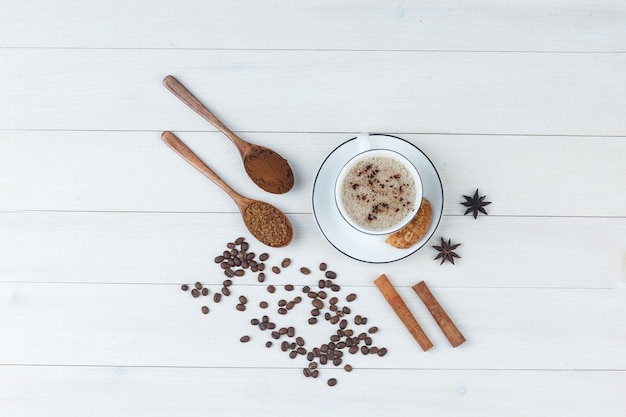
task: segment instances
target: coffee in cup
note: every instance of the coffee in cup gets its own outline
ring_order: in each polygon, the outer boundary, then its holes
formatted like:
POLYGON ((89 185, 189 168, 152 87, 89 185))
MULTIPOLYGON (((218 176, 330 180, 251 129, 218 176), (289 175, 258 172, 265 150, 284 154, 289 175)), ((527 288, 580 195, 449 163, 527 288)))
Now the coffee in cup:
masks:
POLYGON ((337 180, 335 190, 335 197, 340 213, 350 225, 363 232, 373 234, 388 234, 400 229, 410 222, 417 212, 422 198, 422 183, 418 172, 411 162, 395 151, 384 149, 372 149, 361 153, 350 160, 342 169, 337 180))

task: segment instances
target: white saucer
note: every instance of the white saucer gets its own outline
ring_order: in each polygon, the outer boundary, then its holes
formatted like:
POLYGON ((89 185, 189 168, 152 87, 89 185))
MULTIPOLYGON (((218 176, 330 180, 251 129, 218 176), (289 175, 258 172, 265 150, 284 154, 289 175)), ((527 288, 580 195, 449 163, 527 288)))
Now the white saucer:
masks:
POLYGON ((339 146, 329 154, 322 164, 318 172, 313 186, 312 199, 313 212, 319 229, 331 245, 349 257, 360 261, 372 263, 387 263, 396 261, 411 255, 424 246, 434 233, 439 224, 443 211, 443 189, 440 177, 430 159, 416 146, 405 140, 391 135, 375 134, 370 134, 370 140, 373 149, 382 148, 394 150, 411 160, 420 173, 423 185, 423 196, 428 199, 432 207, 432 219, 429 229, 423 238, 410 248, 406 249, 399 249, 385 243, 386 236, 372 235, 361 232, 350 226, 342 217, 335 203, 334 190, 336 179, 341 169, 347 161, 360 152, 356 143, 356 138, 352 138, 339 146))

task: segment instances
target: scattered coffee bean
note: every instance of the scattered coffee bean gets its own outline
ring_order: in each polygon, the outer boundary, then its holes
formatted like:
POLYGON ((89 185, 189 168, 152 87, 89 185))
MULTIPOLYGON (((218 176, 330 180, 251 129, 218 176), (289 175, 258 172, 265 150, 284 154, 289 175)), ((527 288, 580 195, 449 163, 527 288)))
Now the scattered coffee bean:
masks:
POLYGON ((333 297, 329 299, 329 303, 332 305, 333 305, 337 304, 338 300, 338 298, 337 297, 333 297))
POLYGON ((269 259, 269 255, 266 253, 262 253, 261 255, 260 253, 259 259, 262 261, 267 261, 265 260, 269 259))
POLYGON ((291 284, 286 284, 284 287, 285 290, 288 291, 292 291, 294 290, 294 286, 291 284))
POLYGON ((244 251, 247 251, 249 248, 249 244, 247 242, 243 242, 241 245, 241 249, 244 251))
POLYGON ((325 280, 321 279, 320 279, 318 283, 318 287, 321 289, 325 288, 325 280))
POLYGON ((262 272, 259 273, 257 278, 258 282, 264 282, 265 280, 265 274, 262 272))
POLYGON ((255 325, 255 326, 259 324, 260 323, 259 319, 255 318, 252 318, 250 322, 252 324, 250 325, 255 325))
POLYGON ((295 302, 293 301, 289 301, 286 305, 287 310, 290 310, 294 308, 295 304, 295 302))
POLYGON ((242 269, 239 269, 234 271, 234 275, 240 277, 244 275, 245 273, 246 272, 242 269))
POLYGON ((362 346, 361 349, 362 354, 366 355, 369 354, 369 350, 368 346, 362 346))
POLYGON ((289 349, 289 343, 287 341, 283 341, 281 344, 281 349, 284 353, 285 352, 289 349))
POLYGON ((305 275, 309 275, 311 272, 309 268, 305 267, 301 267, 300 270, 301 273, 305 275))
POLYGON ((345 314, 350 314, 351 312, 350 308, 346 306, 345 305, 342 309, 342 312, 345 314))
POLYGON ((218 256, 214 258, 214 262, 219 264, 219 263, 223 262, 225 258, 224 257, 224 256, 219 255, 221 256, 218 256))
POLYGON ((362 316, 360 315, 356 315, 354 319, 354 323, 357 325, 361 325, 362 323, 362 316))
POLYGON ((326 299, 327 297, 327 293, 325 291, 321 290, 318 293, 318 298, 322 299, 326 299))
POLYGON ((335 284, 334 284, 331 286, 331 290, 335 292, 336 292, 340 291, 341 287, 339 285, 335 284))
POLYGON ((303 294, 304 293, 306 293, 310 292, 310 287, 305 285, 302 289, 303 294))
POLYGON ((229 296, 230 294, 230 290, 226 287, 222 287, 221 291, 224 296, 229 296))
POLYGON ((183 284, 181 287, 181 290, 184 291, 188 291, 189 287, 187 284, 183 284))
POLYGON ((287 302, 285 299, 280 299, 277 304, 278 304, 278 306, 282 307, 286 306, 287 302))
POLYGON ((244 311, 246 310, 246 306, 243 304, 240 303, 236 305, 236 309, 239 311, 244 311))
POLYGON ((337 275, 334 271, 326 271, 325 273, 325 277, 330 279, 334 279, 338 276, 337 275))
POLYGON ((240 303, 245 305, 248 301, 246 297, 242 295, 240 297, 239 295, 239 299, 240 303))
POLYGON ((200 293, 197 289, 194 288, 193 290, 192 288, 191 295, 195 298, 199 297, 200 293))
POLYGON ((269 348, 272 346, 272 341, 267 341, 265 345, 268 349, 269 348))
POLYGON ((383 347, 378 350, 378 354, 380 357, 385 356, 386 352, 387 354, 387 349, 383 347))
POLYGON ((280 334, 278 331, 272 331, 271 333, 271 337, 275 339, 279 339, 281 335, 280 334))
POLYGON ((302 297, 298 296, 296 296, 293 301, 297 304, 298 304, 302 301, 302 297))
POLYGON ((279 267, 275 266, 272 267, 272 272, 274 272, 276 274, 280 274, 281 271, 279 267))
POLYGON ((209 293, 209 289, 207 288, 203 288, 202 290, 202 294, 203 296, 207 296, 209 293))
POLYGON ((296 358, 298 354, 296 350, 292 350, 291 352, 290 350, 289 356, 291 359, 295 359, 296 358))
POLYGON ((225 259, 229 259, 231 256, 231 255, 230 251, 225 251, 223 252, 223 256, 225 259))
POLYGON ((378 350, 379 350, 378 347, 374 346, 373 346, 369 348, 369 354, 377 354, 378 350))
POLYGON ((263 263, 259 263, 257 267, 258 271, 264 271, 265 269, 265 264, 263 263))
POLYGON ((352 293, 350 294, 346 297, 346 299, 348 302, 352 302, 352 301, 356 300, 357 297, 356 294, 352 293))
POLYGON ((314 299, 312 302, 312 305, 317 309, 321 309, 324 307, 324 303, 322 300, 318 299, 314 299))
POLYGON ((367 317, 362 317, 361 322, 362 325, 366 325, 368 320, 367 317))
POLYGON ((228 262, 227 261, 223 261, 220 266, 221 266, 222 270, 223 268, 224 270, 229 268, 230 266, 228 262))
POLYGON ((308 323, 311 325, 316 324, 317 322, 317 318, 315 317, 311 317, 308 319, 308 323))
POLYGON ((305 343, 303 338, 299 336, 299 337, 296 338, 296 344, 299 346, 304 346, 305 343))
POLYGON ((354 354, 356 354, 357 353, 359 349, 357 345, 352 345, 349 349, 349 353, 354 354))
POLYGON ((290 337, 294 337, 295 333, 295 328, 290 326, 291 327, 288 327, 287 331, 287 335, 290 337))
POLYGON ((240 342, 245 343, 249 341, 250 341, 250 336, 246 335, 240 338, 240 342))
POLYGON ((321 263, 320 263, 319 267, 320 271, 325 271, 327 267, 327 264, 323 262, 321 263))
POLYGON ((333 365, 336 366, 340 366, 342 362, 342 359, 339 357, 335 357, 333 360, 333 365))
POLYGON ((338 306, 336 304, 334 305, 330 305, 329 308, 330 311, 335 312, 338 310, 338 306))
POLYGON ((286 268, 290 265, 291 261, 290 258, 285 258, 281 263, 282 268, 286 268))
POLYGON ((327 384, 330 386, 335 386, 337 384, 337 380, 334 378, 330 378, 329 380, 328 378, 327 384))
POLYGON ((279 314, 283 315, 287 314, 287 309, 282 307, 277 310, 279 314))
POLYGON ((310 315, 311 313, 311 316, 315 317, 319 315, 320 314, 320 310, 316 308, 314 309, 312 309, 310 315))
POLYGON ((259 304, 260 308, 264 309, 268 307, 268 303, 265 301, 261 301, 259 304))
POLYGON ((368 333, 373 334, 377 333, 378 332, 378 328, 375 326, 371 327, 368 331, 368 333))
POLYGON ((344 370, 347 372, 351 372, 353 369, 353 367, 351 365, 347 364, 344 366, 344 370))
POLYGON ((222 300, 221 299, 222 294, 220 293, 215 293, 213 297, 213 301, 216 303, 218 303, 222 300))
POLYGON ((203 314, 208 314, 209 312, 209 308, 206 306, 202 306, 201 310, 203 314))
POLYGON ((318 294, 317 292, 311 291, 309 292, 307 293, 309 294, 307 294, 309 298, 317 298, 318 294))
POLYGON ((224 270, 224 274, 229 278, 232 278, 234 276, 234 272, 229 268, 224 270))
POLYGON ((223 286, 226 287, 230 287, 232 284, 232 280, 228 279, 227 279, 223 281, 223 286))
POLYGON ((269 285, 267 288, 267 290, 269 293, 273 293, 277 290, 276 289, 273 285, 269 285))

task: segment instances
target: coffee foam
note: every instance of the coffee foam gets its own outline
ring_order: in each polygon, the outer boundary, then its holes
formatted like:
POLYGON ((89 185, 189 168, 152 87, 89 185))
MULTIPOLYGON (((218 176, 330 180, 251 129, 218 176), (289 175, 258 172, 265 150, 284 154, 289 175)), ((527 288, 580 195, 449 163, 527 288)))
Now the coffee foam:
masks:
POLYGON ((415 212, 416 190, 415 180, 405 165, 397 159, 391 157, 376 155, 358 161, 347 173, 341 185, 341 201, 347 214, 354 223, 366 229, 373 230, 382 230, 391 228, 401 222, 410 214, 415 212))

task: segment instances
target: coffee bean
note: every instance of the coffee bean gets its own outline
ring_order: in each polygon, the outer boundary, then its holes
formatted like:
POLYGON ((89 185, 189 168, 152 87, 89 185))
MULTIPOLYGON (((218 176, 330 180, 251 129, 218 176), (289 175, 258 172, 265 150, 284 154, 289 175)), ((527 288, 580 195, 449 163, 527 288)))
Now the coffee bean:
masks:
POLYGON ((346 299, 348 302, 352 302, 352 301, 356 300, 357 297, 356 294, 352 293, 350 294, 346 297, 346 299))
POLYGON ((195 298, 199 297, 200 294, 198 290, 194 288, 193 290, 192 288, 191 295, 195 298))
POLYGON ((351 312, 350 308, 346 306, 345 305, 342 309, 342 312, 345 314, 350 314, 351 312))
POLYGON ((223 258, 225 257, 220 255, 220 256, 215 257, 214 260, 215 263, 219 263, 223 262, 225 258, 223 258))
POLYGON ((327 297, 327 293, 325 291, 321 290, 318 293, 318 298, 322 299, 326 299, 327 297))
POLYGON ((257 278, 258 282, 264 282, 265 280, 265 275, 262 271, 261 273, 259 273, 257 278))
POLYGON ((292 291, 294 290, 294 286, 291 284, 286 284, 284 287, 285 290, 288 291, 292 291))
POLYGON ((209 293, 209 289, 207 288, 203 288, 202 290, 202 294, 203 296, 207 296, 209 293))
POLYGON ((239 251, 235 248, 234 248, 230 250, 231 257, 233 257, 237 256, 237 255, 239 251))
POLYGON ((312 309, 311 312, 311 316, 315 317, 319 315, 320 314, 320 310, 316 308, 317 309, 312 309))
POLYGON ((362 346, 361 349, 361 353, 365 355, 369 354, 369 348, 366 346, 362 346))
POLYGON ((320 355, 320 349, 318 347, 314 347, 312 351, 315 357, 319 357, 320 355))
POLYGON ((226 287, 222 287, 221 291, 224 296, 229 296, 230 294, 230 290, 226 287))
POLYGON ((286 258, 281 262, 281 266, 284 268, 288 267, 289 266, 291 262, 290 258, 286 258))
POLYGON ((302 301, 302 297, 298 296, 296 296, 293 301, 297 304, 298 304, 302 301))
POLYGON ((234 267, 235 265, 235 260, 233 258, 229 258, 227 261, 228 266, 230 267, 234 267))
POLYGON ((189 286, 187 284, 183 284, 181 287, 182 292, 183 291, 187 291, 189 290, 189 286))
POLYGON ((240 297, 239 295, 239 300, 241 304, 246 304, 248 301, 246 297, 242 295, 240 297))
POLYGON ((281 307, 282 308, 280 308, 277 310, 279 314, 283 315, 287 314, 287 310, 286 309, 281 307))
POLYGON ((353 330, 351 329, 347 329, 344 331, 344 335, 347 337, 351 337, 353 334, 353 330))
POLYGON ((277 290, 276 289, 273 285, 269 285, 267 288, 267 290, 269 293, 273 293, 277 290))
POLYGON ((327 311, 324 315, 325 320, 329 321, 331 318, 331 314, 328 312, 327 311))
POLYGON ((359 334, 358 337, 359 340, 364 340, 367 336, 367 334, 363 332, 359 334))
POLYGON ((337 275, 334 271, 326 271, 325 273, 325 277, 330 279, 334 279, 338 276, 337 275))
POLYGON ((289 349, 289 343, 287 341, 283 341, 281 344, 281 349, 284 353, 285 352, 289 349))
POLYGON ((259 263, 257 267, 258 271, 264 271, 265 269, 265 264, 263 263, 259 263))
POLYGON ((253 273, 256 273, 259 269, 258 270, 258 265, 254 264, 252 264, 252 262, 249 263, 250 269, 253 273))
POLYGON ((364 340, 365 344, 369 346, 372 344, 372 338, 368 336, 364 340))
POLYGON ((232 280, 228 279, 227 279, 223 281, 223 285, 224 287, 228 287, 232 285, 232 280))
POLYGON ((276 325, 276 324, 272 322, 267 322, 269 323, 266 323, 267 328, 271 330, 271 329, 275 329, 276 325))
POLYGON ((333 360, 333 365, 336 366, 340 366, 342 362, 342 359, 339 357, 335 357, 333 360))
POLYGON ((308 323, 311 325, 316 324, 317 322, 317 318, 315 317, 311 317, 308 319, 308 323))
POLYGON ((301 337, 297 337, 296 340, 296 344, 299 346, 304 346, 305 343, 303 338, 301 337))
POLYGON ((379 350, 378 347, 374 346, 369 348, 369 354, 377 354, 378 350, 379 350))
POLYGON ((362 317, 361 323, 362 325, 366 325, 368 320, 367 317, 362 317))
POLYGON ((280 274, 281 271, 279 267, 275 266, 272 267, 272 272, 274 272, 276 274, 280 274))
POLYGON ((295 328, 290 326, 287 330, 287 334, 289 337, 293 337, 295 334, 295 328))
POLYGON ((307 293, 309 294, 307 294, 309 298, 317 298, 318 295, 317 292, 311 291, 309 292, 307 293))
POLYGON ((244 260, 241 261, 241 267, 245 269, 246 269, 250 266, 249 265, 248 261, 244 259, 244 260))
POLYGON ((234 276, 234 272, 229 268, 224 270, 224 274, 229 278, 232 278, 234 276))
POLYGON ((331 290, 335 292, 336 292, 340 291, 341 287, 339 285, 335 284, 334 284, 331 286, 331 290))
POLYGON ((250 336, 246 335, 240 338, 240 342, 244 343, 249 341, 250 340, 250 336))
POLYGON ((362 323, 362 316, 360 315, 356 315, 354 319, 354 323, 357 325, 361 325, 362 323))
POLYGON ((337 380, 334 378, 330 378, 329 380, 328 378, 327 384, 330 386, 335 386, 337 384, 337 380))
MULTIPOLYGON (((310 369, 316 369, 318 366, 317 362, 313 361, 313 359, 312 358, 309 362, 308 367, 310 369)), ((313 356, 313 352, 310 352, 312 356, 313 356)))
POLYGON ((231 255, 230 251, 227 251, 227 250, 223 252, 223 256, 225 259, 229 259, 231 256, 231 255))
POLYGON ((377 333, 378 332, 378 328, 375 326, 371 327, 368 331, 368 333, 373 334, 377 333))
POLYGON ((285 299, 280 299, 277 304, 278 304, 278 306, 282 307, 286 306, 287 302, 285 299))
POLYGON ((333 305, 337 304, 338 300, 338 298, 337 297, 333 297, 329 299, 329 303, 332 305, 333 305))
POLYGON ((245 240, 245 238, 243 237, 239 237, 233 242, 237 245, 241 245, 245 240))
POLYGON ((332 284, 333 286, 333 281, 329 279, 328 279, 326 280, 325 281, 325 287, 327 288, 331 288, 332 284))
MULTIPOLYGON (((332 335, 331 334, 330 339, 334 344, 334 342, 338 342, 340 339, 340 335, 332 335)), ((333 347, 335 346, 333 343, 333 347)))
POLYGON ((351 372, 353 369, 353 367, 351 365, 347 364, 344 366, 344 370, 347 372, 351 372))
POLYGON ((354 354, 356 354, 357 353, 359 349, 357 345, 352 345, 349 349, 349 353, 354 354))
POLYGON ((310 377, 312 373, 312 371, 308 368, 303 368, 303 373, 305 377, 310 377))
POLYGON ((311 274, 309 273, 311 272, 309 268, 305 267, 301 267, 300 270, 301 273, 305 275, 311 274))
POLYGON ((339 321, 340 320, 338 316, 333 316, 332 318, 331 316, 330 322, 333 324, 337 324, 339 321))
POLYGON ((323 289, 325 286, 325 280, 321 279, 320 279, 318 283, 318 287, 321 289, 323 289))
POLYGON ((232 259, 233 261, 233 266, 241 266, 241 259, 238 257, 232 259))
POLYGON ((317 309, 321 309, 324 307, 324 303, 322 300, 318 299, 314 299, 312 302, 312 305, 317 309))
POLYGON ((218 303, 222 300, 221 299, 222 294, 220 293, 215 293, 213 297, 213 301, 216 303, 218 303))
POLYGON ((291 350, 295 350, 297 347, 297 346, 295 342, 291 342, 293 343, 290 343, 290 348, 291 350))
POLYGON ((312 376, 313 378, 317 378, 319 376, 319 372, 316 368, 314 371, 313 369, 312 376))
POLYGON ((261 301, 259 304, 260 308, 264 309, 268 307, 268 303, 265 301, 261 301))
POLYGON ((209 308, 206 306, 202 306, 201 310, 203 314, 208 314, 209 312, 209 308))
POLYGON ((223 261, 220 265, 221 268, 224 269, 224 270, 229 268, 230 266, 228 262, 227 261, 223 261))
POLYGON ((260 253, 259 259, 262 261, 266 261, 269 257, 270 256, 266 253, 262 253, 261 255, 260 253))
POLYGON ((305 286, 302 288, 302 292, 305 293, 306 293, 310 292, 310 288, 309 286, 305 286))
POLYGON ((387 349, 383 347, 378 350, 378 354, 380 357, 385 356, 386 352, 387 354, 387 349))
POLYGON ((244 275, 245 273, 246 272, 242 269, 239 269, 234 271, 234 275, 240 277, 244 275))
POLYGON ((346 343, 341 341, 337 343, 336 348, 339 349, 344 349, 346 347, 346 343))
POLYGON ((325 271, 327 267, 327 264, 323 262, 321 264, 320 262, 319 268, 321 271, 325 271))
POLYGON ((260 323, 259 319, 255 318, 252 318, 250 322, 252 324, 250 325, 255 325, 255 326, 259 324, 260 323))
POLYGON ((326 354, 320 354, 319 360, 320 358, 320 364, 322 365, 326 365, 328 361, 326 354))
POLYGON ((344 316, 344 315, 343 311, 340 310, 336 312, 337 317, 341 317, 340 318, 344 316))
POLYGON ((293 301, 289 301, 286 305, 287 310, 290 310, 294 308, 295 304, 295 302, 293 301))
POLYGON ((277 331, 272 331, 271 333, 271 337, 275 339, 279 339, 280 337, 280 333, 277 331))
POLYGON ((195 284, 195 288, 199 290, 201 290, 203 287, 201 283, 200 282, 196 282, 195 284))
POLYGON ((262 318, 262 322, 267 323, 270 321, 269 317, 266 315, 265 314, 262 318))
POLYGON ((272 346, 272 341, 267 341, 265 345, 268 349, 269 348, 272 346))
POLYGON ((330 305, 329 308, 330 311, 335 312, 338 310, 338 306, 336 304, 334 305, 330 305))
POLYGON ((236 309, 239 311, 245 311, 246 309, 245 305, 240 303, 236 305, 236 309))
POLYGON ((290 350, 289 356, 291 359, 295 359, 296 358, 298 354, 296 350, 292 350, 291 352, 290 350))
POLYGON ((243 242, 241 245, 241 250, 246 251, 249 249, 249 244, 247 242, 243 242))

